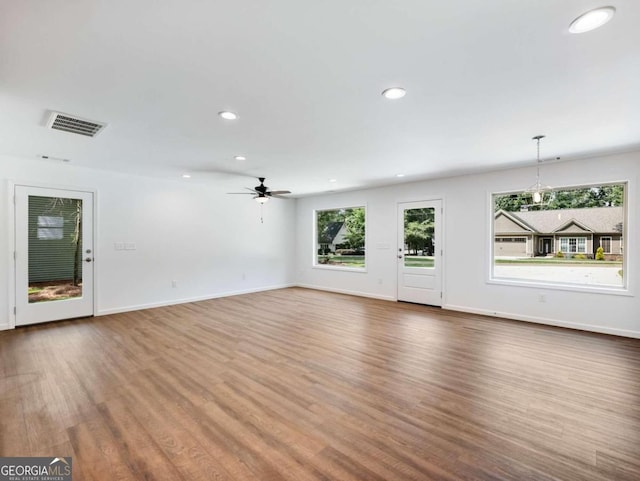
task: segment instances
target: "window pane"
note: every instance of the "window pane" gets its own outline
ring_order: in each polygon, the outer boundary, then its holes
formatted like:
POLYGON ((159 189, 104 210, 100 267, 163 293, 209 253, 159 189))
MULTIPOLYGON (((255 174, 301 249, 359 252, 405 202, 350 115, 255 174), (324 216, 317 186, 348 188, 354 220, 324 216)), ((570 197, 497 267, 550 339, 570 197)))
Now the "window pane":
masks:
POLYGON ((404 210, 404 267, 411 267, 434 268, 434 244, 435 208, 419 208, 417 209, 408 209, 404 210))
POLYGON ((577 188, 558 189, 545 194, 543 203, 534 203, 529 193, 494 194, 493 247, 493 263, 492 278, 553 284, 566 284, 615 287, 625 287, 624 231, 626 227, 627 213, 624 203, 626 183, 616 184, 596 185, 577 188))
POLYGON ((316 245, 316 265, 363 269, 366 263, 365 238, 365 207, 360 207, 316 211, 316 230, 317 234, 316 245))
POLYGON ((587 252, 586 251, 586 239, 584 238, 579 238, 578 241, 578 252, 583 253, 587 252))
POLYGON ((82 241, 81 237, 82 221, 82 201, 75 199, 29 196, 28 264, 29 268, 29 278, 28 295, 29 303, 48 301, 59 301, 82 296, 82 241))

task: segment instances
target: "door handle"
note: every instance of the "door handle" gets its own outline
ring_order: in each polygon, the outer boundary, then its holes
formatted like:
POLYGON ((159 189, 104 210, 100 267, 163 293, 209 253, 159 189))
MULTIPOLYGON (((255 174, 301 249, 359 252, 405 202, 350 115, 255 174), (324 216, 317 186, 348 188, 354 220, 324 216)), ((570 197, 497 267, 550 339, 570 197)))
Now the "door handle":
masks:
POLYGON ((93 260, 92 258, 88 257, 84 259, 86 260, 84 261, 88 262, 92 262, 93 260))
POLYGON ((402 255, 398 255, 398 259, 402 259, 403 256, 402 255))

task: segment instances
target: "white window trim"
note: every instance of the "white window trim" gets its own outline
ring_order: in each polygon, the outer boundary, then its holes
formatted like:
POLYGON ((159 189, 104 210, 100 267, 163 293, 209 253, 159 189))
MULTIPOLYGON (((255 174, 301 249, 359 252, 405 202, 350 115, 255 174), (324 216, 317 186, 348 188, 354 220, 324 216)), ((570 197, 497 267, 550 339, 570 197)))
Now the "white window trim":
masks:
MULTIPOLYGON (((566 190, 597 186, 617 185, 624 184, 624 228, 620 238, 620 252, 625 253, 622 268, 626 274, 623 286, 577 284, 521 279, 514 279, 494 276, 495 257, 494 251, 495 245, 494 196, 522 193, 522 190, 504 190, 486 191, 487 204, 488 208, 486 212, 489 227, 487 239, 490 241, 486 243, 488 253, 486 265, 486 284, 532 288, 545 288, 563 291, 580 292, 587 292, 597 294, 628 296, 635 296, 634 292, 630 287, 630 276, 629 267, 632 263, 632 254, 628 253, 628 238, 634 227, 630 225, 633 221, 636 212, 632 201, 635 197, 635 184, 628 179, 599 182, 589 182, 582 184, 566 184, 561 187, 566 190)), ((552 252, 557 252, 559 248, 559 240, 555 234, 552 241, 553 245, 552 252)))
POLYGON ((368 254, 367 250, 369 233, 368 222, 368 211, 366 203, 352 205, 335 207, 318 208, 313 210, 313 234, 312 243, 313 247, 312 254, 312 268, 314 269, 336 271, 344 271, 358 273, 368 273, 368 254), (318 264, 317 259, 319 246, 318 242, 317 223, 317 213, 325 211, 347 209, 354 209, 356 208, 363 208, 365 216, 365 239, 364 250, 365 254, 364 259, 364 267, 359 267, 337 266, 332 265, 318 264))

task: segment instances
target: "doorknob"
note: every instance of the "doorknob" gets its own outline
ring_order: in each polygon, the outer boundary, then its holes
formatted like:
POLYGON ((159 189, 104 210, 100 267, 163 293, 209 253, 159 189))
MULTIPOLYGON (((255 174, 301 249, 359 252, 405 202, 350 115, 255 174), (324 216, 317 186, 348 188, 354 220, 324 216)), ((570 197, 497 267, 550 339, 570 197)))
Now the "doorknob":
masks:
POLYGON ((403 256, 402 255, 398 255, 398 259, 402 259, 403 256))
POLYGON ((85 260, 87 262, 92 262, 93 259, 91 257, 87 257, 85 260))

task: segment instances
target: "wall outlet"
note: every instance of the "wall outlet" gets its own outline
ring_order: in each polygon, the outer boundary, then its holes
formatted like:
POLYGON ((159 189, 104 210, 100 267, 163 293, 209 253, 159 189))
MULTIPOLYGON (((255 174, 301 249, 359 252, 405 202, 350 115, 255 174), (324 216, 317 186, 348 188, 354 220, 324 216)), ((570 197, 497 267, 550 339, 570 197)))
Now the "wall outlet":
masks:
POLYGON ((114 250, 124 250, 124 243, 122 242, 115 242, 114 245, 114 250))
POLYGON ((136 243, 130 242, 128 242, 124 244, 124 249, 127 250, 136 250, 136 243))
POLYGON ((177 288, 177 282, 176 280, 172 280, 171 283, 172 288, 177 288))
POLYGON ((383 284, 383 280, 382 278, 378 278, 378 284, 381 285, 383 284))
POLYGON ((541 303, 545 303, 546 301, 546 295, 544 294, 539 294, 538 297, 538 301, 541 303))
POLYGON ((242 279, 243 281, 246 280, 246 274, 244 273, 242 273, 242 279))

